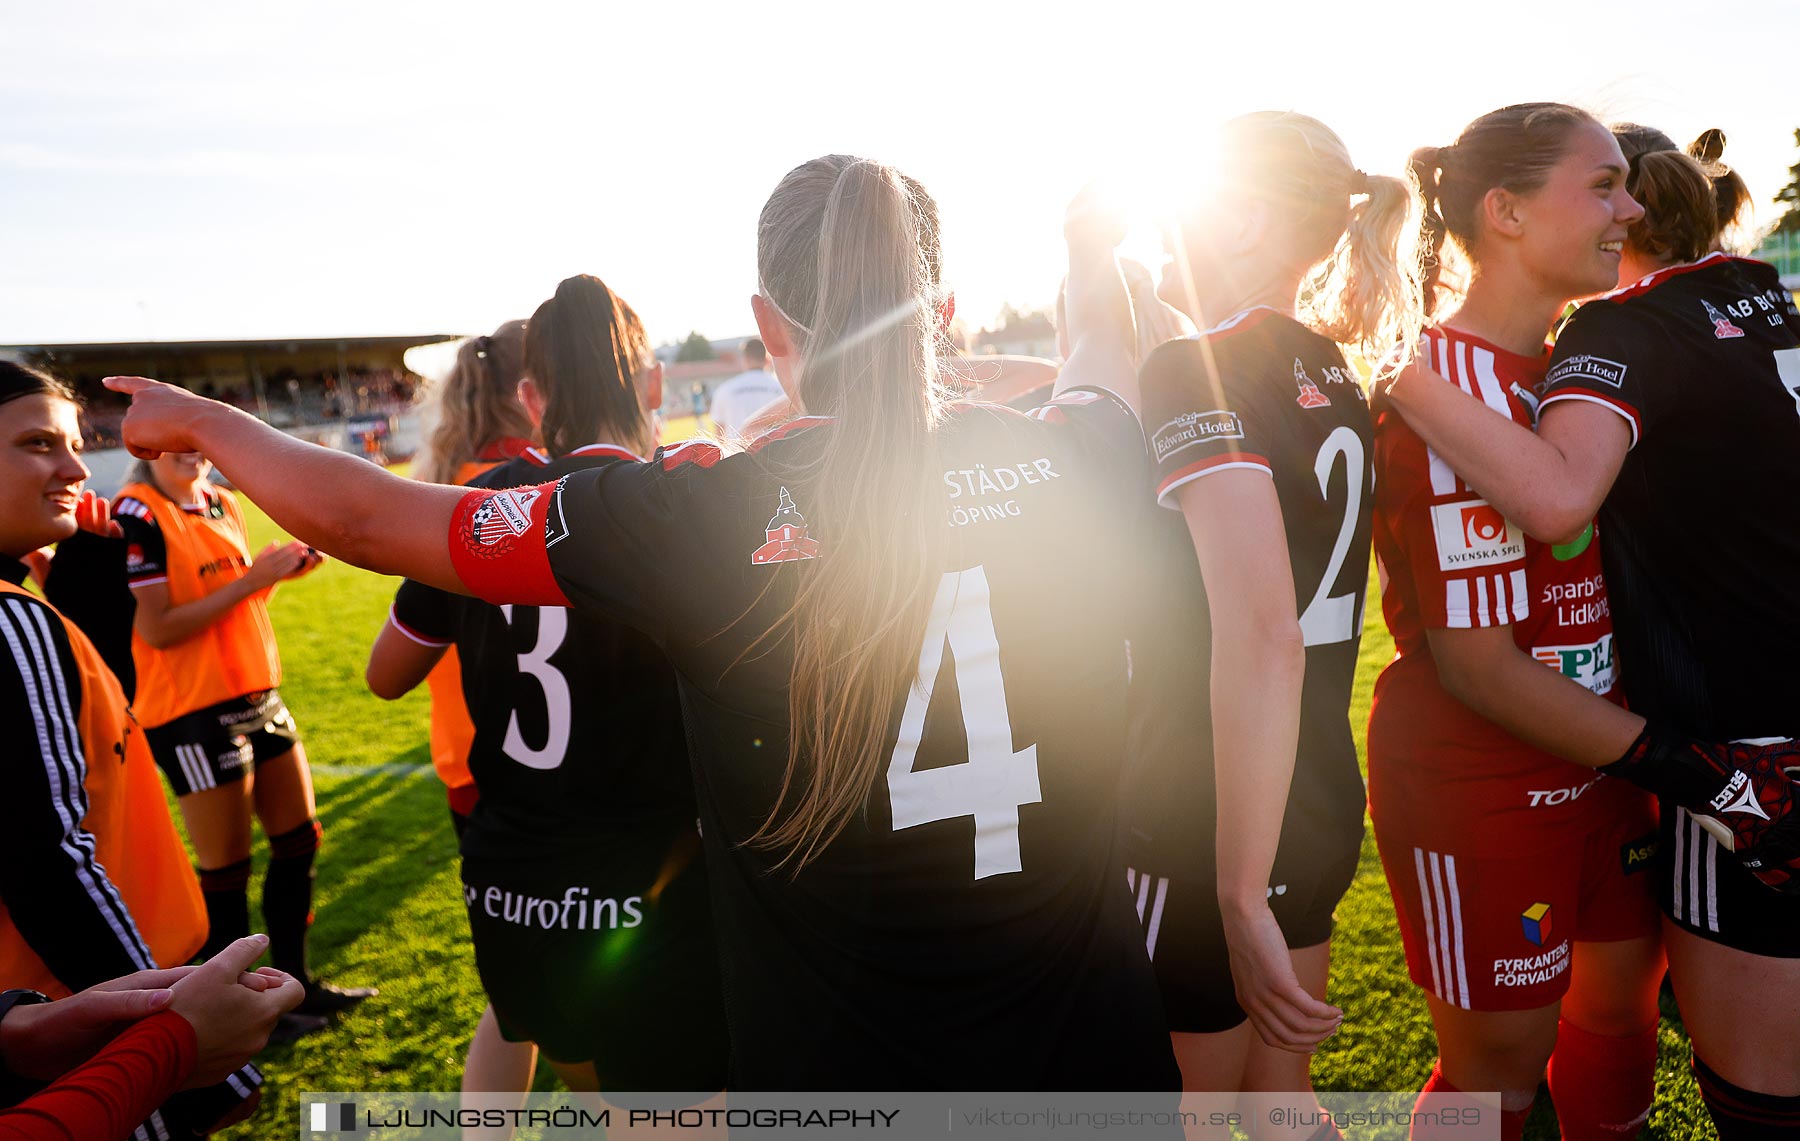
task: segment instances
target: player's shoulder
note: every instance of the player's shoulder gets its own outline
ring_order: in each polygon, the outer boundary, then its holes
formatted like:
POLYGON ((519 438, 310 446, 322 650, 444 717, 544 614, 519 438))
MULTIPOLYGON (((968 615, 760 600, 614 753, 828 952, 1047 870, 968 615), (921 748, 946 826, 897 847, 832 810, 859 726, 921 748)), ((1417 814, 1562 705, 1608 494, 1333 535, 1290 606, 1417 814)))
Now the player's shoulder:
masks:
POLYGON ((154 512, 140 490, 129 484, 111 503, 111 513, 114 519, 124 523, 131 521, 151 527, 158 526, 154 512))
POLYGON ((12 652, 0 652, 0 674, 35 677, 46 676, 49 671, 61 674, 61 663, 46 659, 44 640, 46 634, 59 657, 66 658, 70 655, 71 638, 65 618, 57 608, 39 595, 21 588, 0 590, 0 629, 6 635, 2 640, 12 652))
POLYGON ((833 420, 825 416, 801 416, 777 426, 752 439, 740 448, 728 448, 716 440, 703 437, 671 443, 658 448, 648 465, 660 472, 682 478, 713 478, 728 479, 740 477, 772 460, 812 449, 819 444, 833 420))
POLYGON ((643 457, 622 446, 607 444, 592 444, 581 447, 561 456, 551 457, 539 447, 528 447, 518 455, 474 476, 464 485, 473 489, 507 489, 552 482, 579 471, 623 462, 641 464, 646 462, 643 457))

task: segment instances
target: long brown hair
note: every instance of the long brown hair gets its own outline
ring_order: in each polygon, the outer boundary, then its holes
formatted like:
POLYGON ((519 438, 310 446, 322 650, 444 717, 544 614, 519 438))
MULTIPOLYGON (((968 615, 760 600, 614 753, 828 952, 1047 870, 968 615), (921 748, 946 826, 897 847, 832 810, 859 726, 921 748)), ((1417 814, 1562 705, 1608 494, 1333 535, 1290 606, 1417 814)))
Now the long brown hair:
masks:
POLYGON ((655 445, 653 422, 639 395, 638 377, 654 360, 640 316, 597 277, 580 274, 560 282, 553 297, 540 305, 527 324, 522 367, 546 399, 541 432, 543 448, 554 458, 602 438, 648 455, 655 445))
POLYGON ((462 465, 475 461, 486 447, 506 438, 529 439, 534 433, 516 395, 521 372, 526 321, 514 320, 500 325, 492 334, 467 340, 458 350, 453 368, 442 384, 431 387, 422 395, 423 412, 436 421, 412 462, 412 476, 428 483, 453 484, 462 465))
POLYGON ((1456 291, 1440 283, 1445 238, 1453 238, 1464 257, 1470 259, 1479 234, 1480 207, 1488 191, 1497 187, 1523 196, 1539 189, 1547 182, 1550 172, 1568 151, 1572 133, 1584 124, 1598 124, 1592 115, 1578 108, 1561 103, 1539 102, 1507 106, 1484 115, 1469 123, 1451 146, 1421 148, 1413 153, 1410 164, 1424 199, 1423 238, 1426 271, 1424 300, 1427 314, 1436 310, 1438 290, 1456 291))
POLYGON ((824 451, 806 473, 807 513, 823 546, 823 558, 806 566, 794 603, 764 638, 793 637, 789 752, 779 796, 749 844, 769 851, 796 874, 839 834, 864 803, 881 770, 886 734, 896 697, 916 680, 919 641, 934 591, 941 520, 932 474, 944 398, 937 356, 940 266, 937 205, 917 182, 876 161, 831 154, 803 164, 786 175, 766 203, 759 220, 758 259, 761 291, 790 322, 799 356, 798 396, 805 413, 835 417, 824 451))
POLYGON ((1623 121, 1610 128, 1630 166, 1627 190, 1646 207, 1647 217, 1632 227, 1632 244, 1658 258, 1665 256, 1669 250, 1691 246, 1687 237, 1671 234, 1666 242, 1655 237, 1656 215, 1661 213, 1668 222, 1691 233, 1704 229, 1711 231, 1701 252, 1677 258, 1681 261, 1691 261, 1723 245, 1727 231, 1738 225, 1752 199, 1744 179, 1722 159, 1727 139, 1722 129, 1708 128, 1682 149, 1661 129, 1623 121), (1646 184, 1643 163, 1652 154, 1684 154, 1694 160, 1709 183, 1714 216, 1710 225, 1703 224, 1692 214, 1692 201, 1673 211, 1674 197, 1690 197, 1695 193, 1689 169, 1665 159, 1652 160, 1653 171, 1646 184), (1653 213, 1639 190, 1658 195, 1664 208, 1653 213))

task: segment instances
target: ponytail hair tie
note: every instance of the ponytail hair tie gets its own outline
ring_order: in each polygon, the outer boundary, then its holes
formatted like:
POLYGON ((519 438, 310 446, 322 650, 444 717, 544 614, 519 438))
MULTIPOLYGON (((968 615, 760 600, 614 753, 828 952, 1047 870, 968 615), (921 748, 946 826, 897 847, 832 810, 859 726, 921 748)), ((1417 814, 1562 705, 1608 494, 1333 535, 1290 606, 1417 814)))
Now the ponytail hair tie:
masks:
POLYGON ((1366 195, 1370 193, 1369 185, 1370 181, 1368 175, 1359 169, 1355 169, 1352 173, 1349 190, 1352 195, 1366 195))
POLYGON ((475 345, 477 356, 484 359, 487 357, 491 340, 490 336, 483 335, 476 338, 475 345))

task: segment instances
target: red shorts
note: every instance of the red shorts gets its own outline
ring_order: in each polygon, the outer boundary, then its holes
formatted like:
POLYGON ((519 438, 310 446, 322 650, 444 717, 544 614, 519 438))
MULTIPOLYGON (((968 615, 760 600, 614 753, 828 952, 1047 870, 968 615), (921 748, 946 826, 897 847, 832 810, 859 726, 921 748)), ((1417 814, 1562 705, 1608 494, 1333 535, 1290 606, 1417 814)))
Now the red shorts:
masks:
POLYGON ((1410 976, 1416 984, 1447 1003, 1474 1011, 1532 1010, 1559 1001, 1568 989, 1572 942, 1608 942, 1654 935, 1659 927, 1653 871, 1657 821, 1654 798, 1616 782, 1600 782, 1613 787, 1581 801, 1590 807, 1579 822, 1561 821, 1554 829, 1515 830, 1506 854, 1495 854, 1494 835, 1475 833, 1469 841, 1445 841, 1436 826, 1437 843, 1417 838, 1404 821, 1375 819, 1375 833, 1400 924, 1410 976))

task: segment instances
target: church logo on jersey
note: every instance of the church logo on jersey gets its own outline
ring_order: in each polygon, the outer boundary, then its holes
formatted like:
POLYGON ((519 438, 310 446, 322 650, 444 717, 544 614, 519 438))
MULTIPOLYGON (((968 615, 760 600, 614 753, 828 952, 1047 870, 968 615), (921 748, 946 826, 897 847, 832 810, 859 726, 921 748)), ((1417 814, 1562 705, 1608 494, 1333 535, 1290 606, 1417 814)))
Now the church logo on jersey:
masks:
POLYGON ((1312 409, 1329 406, 1331 401, 1319 388, 1307 373, 1300 358, 1294 358, 1294 378, 1299 390, 1297 402, 1301 408, 1312 409))
POLYGON ((815 558, 819 556, 819 543, 808 536, 806 520, 795 506, 787 488, 781 486, 778 509, 767 525, 765 543, 752 553, 752 565, 761 565, 815 558))
POLYGON ((1245 436, 1241 420, 1237 413, 1227 410, 1214 410, 1205 412, 1189 412, 1180 414, 1157 429, 1152 438, 1156 461, 1160 463, 1171 455, 1190 446, 1221 440, 1243 440, 1245 436))
POLYGON ((1708 319, 1712 323, 1715 339, 1727 339, 1740 338, 1745 335, 1741 328, 1732 323, 1730 319, 1716 308, 1708 301, 1701 299, 1708 319))
POLYGON ((1523 559, 1525 554, 1524 536, 1520 529, 1484 500, 1466 500, 1431 506, 1432 520, 1441 570, 1453 571, 1484 567, 1523 559))
POLYGON ((1613 637, 1610 633, 1590 644, 1533 647, 1532 655, 1535 659, 1597 694, 1606 695, 1613 689, 1615 679, 1613 637))
POLYGON ((469 536, 479 546, 492 546, 523 535, 530 527, 531 507, 541 494, 537 489, 523 489, 502 491, 489 496, 472 513, 469 524, 469 536))
POLYGON ((1545 378, 1544 388, 1566 380, 1583 380, 1607 385, 1613 388, 1621 388, 1628 367, 1620 362, 1583 353, 1571 356, 1557 363, 1545 378))

